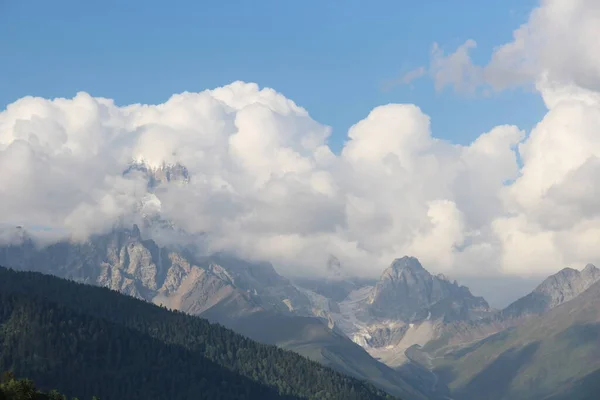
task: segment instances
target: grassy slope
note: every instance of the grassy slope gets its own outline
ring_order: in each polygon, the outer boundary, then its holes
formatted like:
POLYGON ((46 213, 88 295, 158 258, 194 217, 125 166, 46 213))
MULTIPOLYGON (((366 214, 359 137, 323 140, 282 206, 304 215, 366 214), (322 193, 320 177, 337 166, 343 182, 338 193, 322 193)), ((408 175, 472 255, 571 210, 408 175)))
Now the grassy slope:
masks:
MULTIPOLYGON (((478 342, 462 348, 440 359, 435 359, 436 370, 461 399, 541 399, 563 391, 570 387, 575 387, 590 374, 600 368, 600 283, 597 283, 580 296, 517 328, 504 331, 478 342)), ((571 393, 572 399, 582 398, 583 393, 571 393)))

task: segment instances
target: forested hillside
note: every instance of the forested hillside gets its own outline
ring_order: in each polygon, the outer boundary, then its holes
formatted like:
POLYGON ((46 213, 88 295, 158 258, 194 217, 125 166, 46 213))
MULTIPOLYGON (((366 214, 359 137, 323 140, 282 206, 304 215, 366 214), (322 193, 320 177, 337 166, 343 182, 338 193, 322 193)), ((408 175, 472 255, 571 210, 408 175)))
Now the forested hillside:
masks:
MULTIPOLYGON (((11 372, 7 371, 2 376, 0 384, 0 400, 80 400, 76 396, 71 399, 55 390, 45 391, 38 390, 34 382, 29 379, 17 379, 11 372)), ((91 400, 99 400, 95 395, 91 400)))
POLYGON ((14 370, 16 375, 31 377, 43 388, 57 388, 70 396, 76 395, 86 398, 96 395, 103 399, 300 399, 382 399, 391 397, 367 384, 340 374, 291 352, 254 342, 225 328, 202 319, 167 310, 104 288, 84 285, 37 273, 16 271, 0 268, 0 343, 2 350, 0 357, 0 370, 14 370))

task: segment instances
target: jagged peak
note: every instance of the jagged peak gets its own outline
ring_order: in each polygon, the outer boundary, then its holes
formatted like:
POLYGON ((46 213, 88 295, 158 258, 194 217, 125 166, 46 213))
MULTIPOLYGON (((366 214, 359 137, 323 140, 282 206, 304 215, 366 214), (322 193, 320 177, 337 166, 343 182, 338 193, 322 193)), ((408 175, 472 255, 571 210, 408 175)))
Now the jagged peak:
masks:
POLYGON ((169 162, 165 161, 157 162, 151 162, 150 160, 140 156, 141 157, 134 157, 129 163, 129 168, 141 168, 151 170, 155 170, 166 169, 181 166, 183 165, 177 161, 175 162, 169 162))
POLYGON ((377 317, 407 321, 415 321, 429 318, 428 313, 433 313, 433 319, 442 318, 452 320, 462 320, 476 318, 482 313, 488 312, 489 306, 483 298, 474 296, 467 287, 458 285, 456 281, 442 274, 434 275, 430 274, 415 257, 406 256, 394 260, 390 266, 385 271, 368 299, 370 311, 377 317))
POLYGON ((405 273, 415 273, 419 274, 428 273, 423 267, 420 263, 417 258, 409 256, 403 256, 405 257, 395 259, 388 268, 384 270, 379 280, 386 280, 391 279, 393 280, 405 273))
POLYGON ((137 224, 133 224, 133 226, 131 232, 131 237, 133 238, 140 239, 141 237, 141 233, 139 228, 137 224))
POLYGON ((578 296, 600 280, 600 270, 590 263, 580 271, 576 269, 568 267, 563 269, 547 278, 530 293, 514 302, 505 309, 503 313, 509 316, 521 315, 529 313, 539 314, 566 302, 578 296))
POLYGON ((590 263, 588 263, 582 271, 584 273, 600 273, 600 269, 596 267, 596 266, 590 263))
POLYGON ((340 260, 334 255, 330 254, 327 261, 326 265, 326 269, 328 273, 334 276, 341 276, 342 274, 342 269, 340 260))
POLYGON ((537 292, 543 291, 552 286, 557 282, 569 281, 580 275, 580 271, 570 267, 565 267, 556 273, 548 277, 539 284, 534 291, 537 292))
POLYGON ((99 237, 110 237, 118 243, 124 244, 129 242, 129 244, 142 242, 142 236, 141 231, 138 225, 134 224, 130 225, 124 221, 119 221, 118 223, 114 224, 112 229, 107 232, 99 234, 95 234, 89 237, 88 241, 92 242, 99 237))
POLYGON ((127 168, 123 171, 122 175, 125 176, 136 172, 144 175, 148 182, 148 190, 153 190, 159 185, 173 182, 181 184, 189 183, 190 177, 187 167, 178 162, 172 163, 165 163, 154 165, 149 163, 142 159, 137 159, 130 162, 127 168))
POLYGON ((391 264, 390 268, 397 270, 401 269, 424 270, 423 266, 421 264, 417 258, 410 256, 403 256, 405 257, 395 259, 391 264))
POLYGON ((600 274, 600 270, 590 263, 584 269, 580 271, 576 269, 569 267, 564 268, 561 270, 545 279, 534 291, 540 293, 549 293, 554 291, 556 287, 561 287, 565 285, 571 285, 575 282, 578 282, 582 280, 588 280, 595 281, 600 274))
POLYGON ((570 267, 566 267, 562 269, 552 276, 571 275, 576 275, 581 271, 579 271, 576 269, 570 267))

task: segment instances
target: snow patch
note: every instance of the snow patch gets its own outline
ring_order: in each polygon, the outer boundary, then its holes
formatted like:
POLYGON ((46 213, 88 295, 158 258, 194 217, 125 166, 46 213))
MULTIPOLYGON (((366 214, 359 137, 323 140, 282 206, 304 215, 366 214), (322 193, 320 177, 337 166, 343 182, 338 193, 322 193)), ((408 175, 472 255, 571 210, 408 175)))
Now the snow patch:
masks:
POLYGON ((290 312, 294 311, 294 308, 290 299, 283 299, 282 301, 288 308, 290 312))

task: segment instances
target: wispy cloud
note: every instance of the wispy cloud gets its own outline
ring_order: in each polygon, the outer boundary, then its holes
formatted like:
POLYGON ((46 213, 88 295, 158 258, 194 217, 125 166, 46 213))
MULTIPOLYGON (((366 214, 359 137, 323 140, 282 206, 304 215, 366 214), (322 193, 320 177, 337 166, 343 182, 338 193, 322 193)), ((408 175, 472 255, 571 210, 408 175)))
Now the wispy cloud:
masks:
POLYGON ((427 72, 427 68, 423 66, 419 67, 411 70, 403 74, 400 78, 387 81, 383 83, 382 88, 384 91, 390 90, 396 86, 402 86, 411 84, 414 81, 424 76, 427 72))

